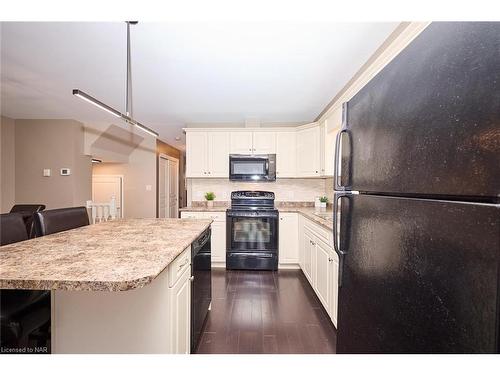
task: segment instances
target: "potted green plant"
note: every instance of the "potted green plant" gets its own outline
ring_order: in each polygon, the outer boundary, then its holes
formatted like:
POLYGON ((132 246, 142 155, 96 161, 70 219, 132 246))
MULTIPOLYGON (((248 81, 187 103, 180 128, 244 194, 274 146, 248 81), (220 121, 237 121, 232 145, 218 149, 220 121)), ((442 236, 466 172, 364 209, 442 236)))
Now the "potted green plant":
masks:
POLYGON ((212 208, 214 204, 214 201, 215 197, 216 197, 214 192, 206 192, 205 194, 205 198, 207 202, 207 206, 208 208, 212 208))
POLYGON ((320 202, 320 208, 322 209, 326 209, 326 208, 328 201, 328 197, 324 196, 323 196, 319 198, 320 202))

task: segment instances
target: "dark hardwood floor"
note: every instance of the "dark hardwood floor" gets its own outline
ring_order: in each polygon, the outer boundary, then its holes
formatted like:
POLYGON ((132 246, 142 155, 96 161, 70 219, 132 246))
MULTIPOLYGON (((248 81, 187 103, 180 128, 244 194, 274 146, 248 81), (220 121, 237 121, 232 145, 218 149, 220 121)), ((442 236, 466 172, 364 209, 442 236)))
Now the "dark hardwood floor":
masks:
POLYGON ((223 269, 212 269, 212 308, 208 316, 196 353, 216 353, 220 354, 235 353, 266 353, 270 354, 281 353, 335 353, 336 345, 336 331, 327 314, 305 277, 300 270, 281 270, 277 272, 261 271, 227 271, 223 269))

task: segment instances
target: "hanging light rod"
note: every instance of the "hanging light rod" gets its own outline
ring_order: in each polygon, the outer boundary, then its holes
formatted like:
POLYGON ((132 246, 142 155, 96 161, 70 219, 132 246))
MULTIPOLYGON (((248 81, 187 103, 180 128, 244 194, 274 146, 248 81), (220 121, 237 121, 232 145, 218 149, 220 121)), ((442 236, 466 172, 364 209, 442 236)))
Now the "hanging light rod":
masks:
POLYGON ((140 123, 132 118, 132 88, 131 65, 130 33, 130 25, 134 25, 138 23, 137 21, 127 21, 127 73, 126 82, 127 86, 126 97, 126 115, 100 101, 88 94, 78 89, 73 89, 73 95, 78 97, 121 119, 126 122, 137 127, 143 131, 155 137, 159 137, 159 134, 151 129, 140 123))
POLYGON ((159 134, 151 129, 128 116, 109 106, 88 94, 78 89, 73 89, 73 95, 82 99, 121 119, 128 123, 137 127, 147 133, 158 138, 159 134))

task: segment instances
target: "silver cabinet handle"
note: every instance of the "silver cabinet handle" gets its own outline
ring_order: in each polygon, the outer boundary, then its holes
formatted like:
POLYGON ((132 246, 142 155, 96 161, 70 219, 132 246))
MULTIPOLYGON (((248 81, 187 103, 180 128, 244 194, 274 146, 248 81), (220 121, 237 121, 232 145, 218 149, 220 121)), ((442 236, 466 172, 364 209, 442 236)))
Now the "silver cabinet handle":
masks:
POLYGON ((189 261, 187 258, 180 264, 178 265, 179 269, 186 265, 189 261))
POLYGON ((249 147, 249 151, 252 151, 251 147, 250 149, 249 147))
POLYGON ((194 281, 194 276, 192 276, 188 279, 192 282, 194 281))

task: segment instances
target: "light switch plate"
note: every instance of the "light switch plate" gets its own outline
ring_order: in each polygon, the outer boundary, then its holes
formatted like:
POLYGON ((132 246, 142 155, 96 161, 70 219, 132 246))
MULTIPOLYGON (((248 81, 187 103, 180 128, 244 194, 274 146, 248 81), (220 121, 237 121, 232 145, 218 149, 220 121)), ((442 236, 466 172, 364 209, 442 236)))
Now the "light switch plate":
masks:
POLYGON ((146 185, 146 191, 151 191, 152 189, 152 185, 146 185))
POLYGON ((46 177, 50 177, 51 175, 51 169, 43 169, 43 176, 46 177))

